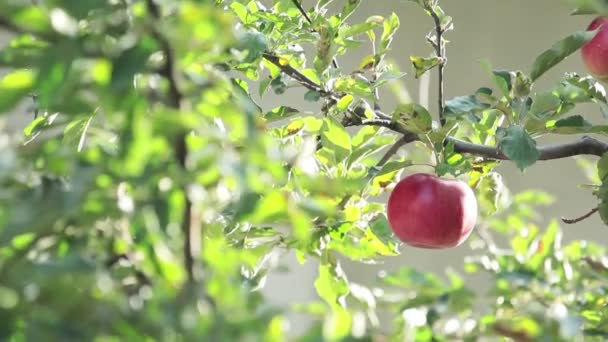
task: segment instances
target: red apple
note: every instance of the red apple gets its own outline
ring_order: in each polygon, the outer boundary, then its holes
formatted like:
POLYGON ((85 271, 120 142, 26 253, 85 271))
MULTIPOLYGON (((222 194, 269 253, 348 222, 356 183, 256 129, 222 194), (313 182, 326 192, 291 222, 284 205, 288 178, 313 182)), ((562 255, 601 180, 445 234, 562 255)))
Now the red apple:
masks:
POLYGON ((456 180, 441 179, 433 175, 418 173, 406 177, 397 184, 390 196, 388 202, 388 219, 391 227, 396 236, 405 243, 412 246, 423 248, 436 249, 454 247, 459 245, 466 240, 473 230, 477 217, 477 202, 473 191, 466 183, 456 180))
POLYGON ((581 50, 582 58, 589 72, 598 78, 604 80, 608 80, 608 17, 598 17, 590 23, 587 30, 590 31, 600 28, 599 31, 593 39, 583 46, 581 50))

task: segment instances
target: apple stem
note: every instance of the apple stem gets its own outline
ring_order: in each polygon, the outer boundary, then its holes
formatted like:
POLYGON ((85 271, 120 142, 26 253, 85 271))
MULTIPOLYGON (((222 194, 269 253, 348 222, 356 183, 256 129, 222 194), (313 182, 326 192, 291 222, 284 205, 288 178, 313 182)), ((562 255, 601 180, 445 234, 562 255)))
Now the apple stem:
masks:
POLYGON ((561 218, 562 222, 566 223, 567 224, 574 224, 582 221, 588 218, 594 214, 599 210, 599 207, 595 207, 585 214, 579 217, 571 219, 565 218, 563 217, 561 218))

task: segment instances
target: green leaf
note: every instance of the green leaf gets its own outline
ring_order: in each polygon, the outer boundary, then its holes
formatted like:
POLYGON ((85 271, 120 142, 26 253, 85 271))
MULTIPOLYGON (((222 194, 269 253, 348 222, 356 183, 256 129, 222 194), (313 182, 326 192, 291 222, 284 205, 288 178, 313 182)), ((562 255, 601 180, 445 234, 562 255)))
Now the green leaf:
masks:
POLYGON ((428 71, 439 65, 441 62, 440 58, 434 56, 425 58, 426 57, 413 56, 409 56, 415 70, 415 78, 418 78, 428 71))
POLYGON ((26 137, 29 137, 39 132, 44 126, 48 124, 48 120, 46 116, 42 116, 35 119, 29 124, 26 127, 23 132, 26 137))
POLYGON ((595 133, 608 134, 608 125, 594 125, 586 120, 580 115, 575 115, 563 119, 557 120, 551 120, 546 122, 546 127, 548 131, 552 133, 563 134, 570 134, 595 133))
POLYGON ((410 103, 406 104, 400 104, 392 113, 393 120, 401 120, 406 128, 419 134, 426 133, 432 129, 432 123, 433 121, 431 116, 427 109, 420 105, 415 103, 410 103))
POLYGON ((351 151, 351 140, 348 133, 341 123, 330 117, 324 119, 324 122, 321 131, 321 135, 323 147, 328 149, 335 154, 337 161, 341 161, 346 158, 351 151))
POLYGON ((64 131, 64 142, 76 145, 76 149, 79 153, 83 150, 86 139, 86 135, 92 119, 93 119, 93 116, 89 116, 91 117, 75 120, 71 122, 66 127, 64 131))
POLYGON ((542 266, 546 258, 554 252, 554 243, 558 237, 561 233, 557 221, 552 220, 539 242, 539 247, 527 263, 533 270, 539 270, 542 266))
POLYGON ((339 299, 349 293, 348 282, 344 274, 342 273, 340 268, 329 264, 319 264, 318 276, 315 282, 315 287, 319 296, 332 308, 336 308, 341 306, 339 299))
POLYGON ((380 45, 380 49, 379 53, 382 54, 388 49, 391 43, 396 32, 400 25, 399 17, 393 12, 390 17, 384 20, 383 25, 384 29, 381 38, 380 45))
POLYGON ((320 36, 316 43, 316 55, 313 64, 316 71, 320 74, 328 68, 337 51, 337 45, 335 42, 335 29, 330 22, 324 19, 318 19, 322 21, 316 25, 316 30, 320 36))
POLYGON ((604 194, 604 197, 600 199, 600 201, 598 205, 598 211, 602 220, 604 224, 608 225, 608 200, 604 194))
POLYGON ((543 92, 535 95, 532 105, 528 113, 532 116, 540 119, 545 118, 551 116, 555 114, 562 104, 562 101, 559 95, 554 92, 543 92))
POLYGON ((104 0, 90 0, 86 1, 72 0, 55 0, 50 2, 67 10, 69 14, 73 16, 78 19, 82 19, 87 17, 91 11, 103 9, 109 3, 104 0))
POLYGON ((554 44, 549 50, 547 50, 537 57, 532 66, 530 73, 530 80, 535 81, 546 72, 570 55, 575 52, 594 37, 597 33, 597 30, 593 31, 588 31, 578 31, 554 44))
POLYGON ((279 106, 268 112, 264 113, 264 118, 270 122, 284 119, 300 113, 300 111, 294 108, 286 106, 279 106))
POLYGON ((480 210, 485 217, 493 214, 500 210, 504 204, 507 190, 502 180, 502 177, 497 172, 490 172, 490 173, 482 177, 475 190, 477 199, 479 203, 480 210))
POLYGON ((352 102, 353 102, 354 98, 352 95, 348 95, 348 94, 344 96, 337 102, 336 107, 341 111, 346 111, 352 102))
POLYGON ((259 32, 245 32, 240 38, 239 45, 238 45, 240 49, 248 52, 247 57, 242 61, 245 63, 251 63, 255 61, 260 59, 267 48, 268 43, 265 35, 259 32))
POLYGON ((348 17, 355 11, 360 4, 362 0, 349 0, 344 2, 344 6, 342 12, 341 11, 340 21, 345 22, 348 17))
POLYGON ((264 79, 259 82, 258 95, 261 97, 264 97, 263 96, 267 90, 272 80, 273 79, 267 78, 264 79))
POLYGON ((375 126, 364 126, 353 136, 352 140, 352 144, 353 148, 357 148, 376 136, 378 132, 379 128, 375 126))
POLYGON ((111 83, 113 88, 117 91, 123 91, 132 86, 134 76, 142 71, 151 55, 158 50, 157 42, 151 38, 138 40, 138 44, 124 51, 116 58, 112 62, 113 65, 112 70, 111 83))
POLYGON ((435 293, 443 292, 445 286, 438 277, 429 273, 423 273, 412 268, 406 267, 402 267, 399 271, 381 275, 382 282, 394 286, 410 290, 415 290, 427 292, 437 292, 435 293))
POLYGON ((283 81, 282 77, 281 76, 274 78, 270 83, 270 85, 272 89, 276 95, 281 95, 287 90, 287 86, 283 81))
POLYGON ((307 101, 313 102, 317 102, 320 99, 321 95, 320 93, 314 90, 310 90, 305 93, 304 98, 307 101))
MULTIPOLYGON (((257 202, 257 205, 254 211, 247 218, 249 222, 262 224, 269 222, 283 220, 288 217, 287 213, 288 209, 287 202, 287 198, 285 193, 278 191, 273 191, 265 196, 257 202)), ((255 199, 251 197, 248 199, 252 200, 255 199)))
POLYGON ((540 155, 536 147, 536 141, 530 137, 530 136, 522 126, 518 125, 506 128, 499 128, 497 131, 497 136, 498 146, 505 155, 516 164, 518 168, 522 171, 536 162, 540 155))
POLYGON ((484 103, 480 103, 476 96, 472 95, 468 96, 461 96, 453 98, 447 101, 445 107, 445 116, 457 116, 470 113, 474 113, 482 111, 490 107, 490 105, 484 103))
POLYGON ((349 38, 361 34, 366 33, 380 26, 380 24, 374 21, 365 21, 367 22, 357 24, 350 26, 342 27, 340 31, 340 35, 344 38, 349 38))
POLYGON ((598 160, 597 165, 598 176, 601 181, 604 182, 604 180, 608 180, 606 177, 608 174, 608 153, 604 153, 600 159, 598 160))
POLYGON ((34 74, 31 70, 23 70, 19 69, 6 74, 0 82, 0 113, 11 109, 31 91, 35 79, 34 74))
POLYGON ((341 77, 336 80, 335 86, 337 91, 352 94, 356 96, 363 97, 368 97, 372 95, 372 90, 368 82, 358 79, 351 77, 341 77))
POLYGON ((591 15, 608 16, 608 1, 604 0, 565 0, 572 6, 576 9, 571 13, 574 15, 591 15))
POLYGON ((391 161, 387 163, 379 170, 377 174, 374 174, 374 177, 378 177, 383 176, 390 173, 401 170, 405 168, 413 165, 413 162, 410 160, 403 160, 401 161, 391 161))
POLYGON ((393 112, 393 120, 404 120, 403 123, 406 128, 419 134, 428 133, 433 127, 433 119, 427 109, 416 103, 400 104, 393 112))
POLYGON ((513 76, 511 72, 504 70, 494 70, 490 62, 486 60, 481 60, 480 63, 483 69, 488 73, 501 92, 508 98, 510 98, 511 91, 512 87, 512 82, 513 76))
POLYGON ((391 228, 387 218, 384 214, 380 214, 370 221, 370 227, 373 233, 374 234, 385 243, 391 242, 395 240, 394 234, 391 228))

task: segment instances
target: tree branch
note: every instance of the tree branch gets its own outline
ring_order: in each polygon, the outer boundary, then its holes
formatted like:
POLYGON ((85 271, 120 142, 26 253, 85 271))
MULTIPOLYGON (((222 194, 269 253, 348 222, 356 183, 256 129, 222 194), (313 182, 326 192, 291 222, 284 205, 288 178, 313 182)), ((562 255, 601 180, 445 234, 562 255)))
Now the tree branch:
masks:
MULTIPOLYGON (((183 96, 179 89, 177 82, 175 68, 175 57, 170 44, 166 37, 153 27, 152 34, 159 43, 165 58, 165 62, 159 73, 169 82, 169 105, 178 110, 181 106, 183 96)), ((189 282, 194 282, 194 259, 193 252, 194 240, 201 234, 195 230, 192 220, 192 203, 189 198, 187 193, 187 189, 184 189, 185 203, 181 225, 184 238, 184 263, 189 282)), ((177 160, 181 168, 186 169, 187 151, 186 132, 178 135, 174 148, 174 152, 177 160)), ((153 18, 157 20, 161 19, 160 7, 152 0, 146 0, 146 4, 149 11, 153 18)))
POLYGON ((444 106, 444 70, 446 62, 445 51, 445 45, 443 39, 443 29, 441 23, 441 19, 433 7, 431 6, 428 10, 433 18, 435 26, 436 41, 433 45, 436 51, 436 55, 439 59, 438 72, 438 110, 440 122, 442 126, 445 125, 444 106))
POLYGON ((595 207, 588 212, 581 216, 576 218, 570 219, 563 217, 561 218, 562 222, 566 223, 567 224, 574 224, 582 221, 588 218, 597 212, 598 212, 599 208, 600 207, 595 207))
MULTIPOLYGON (((539 155, 539 160, 551 160, 565 158, 580 155, 590 155, 601 156, 608 151, 608 144, 588 136, 584 136, 576 141, 560 144, 542 146, 538 147, 539 155)), ((454 143, 454 149, 456 152, 476 155, 482 157, 499 160, 510 160, 496 147, 474 144, 451 138, 447 138, 454 143)))
POLYGON ((292 67, 288 64, 283 64, 278 56, 274 55, 270 53, 264 53, 263 55, 264 59, 268 60, 276 66, 281 69, 281 71, 295 80, 299 82, 303 86, 311 90, 319 92, 321 96, 328 97, 332 97, 333 94, 324 90, 322 86, 316 83, 296 69, 292 67))
MULTIPOLYGON (((538 147, 539 155, 539 160, 549 160, 565 158, 580 155, 590 155, 601 156, 608 151, 608 144, 588 136, 584 136, 578 140, 568 143, 544 146, 538 147)), ((391 120, 391 117, 379 111, 375 112, 376 118, 360 120, 355 110, 348 111, 354 118, 348 122, 347 126, 356 126, 367 125, 385 127, 406 136, 407 143, 418 140, 417 135, 406 128, 401 124, 395 121, 391 120)), ((319 85, 297 70, 289 65, 280 64, 279 57, 269 53, 265 53, 263 57, 281 69, 281 71, 300 83, 307 88, 319 92, 321 96, 328 97, 336 101, 340 100, 338 95, 324 89, 319 85)), ((448 137, 447 140, 454 143, 454 151, 460 153, 469 154, 496 160, 510 160, 498 147, 470 143, 454 138, 448 137)))

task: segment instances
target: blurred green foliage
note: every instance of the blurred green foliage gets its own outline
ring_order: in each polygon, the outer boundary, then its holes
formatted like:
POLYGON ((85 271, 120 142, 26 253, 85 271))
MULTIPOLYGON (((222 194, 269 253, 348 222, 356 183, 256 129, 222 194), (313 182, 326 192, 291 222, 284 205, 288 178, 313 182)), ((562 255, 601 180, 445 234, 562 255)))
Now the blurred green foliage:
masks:
MULTIPOLYGON (((373 16, 359 23, 348 19, 361 2, 320 0, 310 9, 294 1, 142 1, 9 0, 0 2, 0 26, 13 35, 0 52, 0 65, 9 71, 0 82, 0 111, 9 114, 32 108, 32 120, 20 134, 0 134, 0 339, 4 341, 452 341, 501 337, 521 341, 607 340, 608 336, 608 258, 603 247, 582 240, 564 244, 557 221, 541 229, 535 207, 551 203, 551 196, 537 190, 510 195, 495 168, 500 162, 457 152, 450 137, 481 145, 496 146, 522 170, 540 158, 535 139, 544 134, 608 133, 608 126, 590 123, 579 115, 566 116, 578 103, 591 103, 608 116, 604 88, 590 77, 568 74, 551 89, 533 90, 535 80, 590 39, 591 33, 575 32, 541 54, 527 73, 494 69, 485 62, 491 82, 472 94, 445 100, 445 125, 439 128, 431 110, 415 103, 402 103, 383 115, 379 89, 397 89, 405 74, 387 60, 400 20, 397 16, 373 16), (393 273, 381 272, 372 287, 351 282, 339 264, 342 259, 368 263, 399 255, 400 242, 392 235, 380 195, 388 193, 406 168, 431 164, 439 175, 463 177, 475 189, 480 205, 480 222, 470 242, 471 251, 461 270, 448 270, 444 278, 407 267, 393 273), (260 291, 279 256, 294 252, 300 261, 318 264, 318 276, 312 284, 320 299, 283 308, 273 307, 260 291), (275 108, 263 108, 255 100, 270 91, 278 95, 298 86, 304 99, 319 106, 317 113, 303 111, 286 102, 275 108), (312 322, 299 337, 288 332, 288 313, 304 312, 312 322), (368 51, 357 70, 341 70, 338 58, 358 48, 368 51), (474 293, 462 272, 490 279, 491 291, 483 294, 474 293), (402 138, 398 126, 418 137, 414 149, 385 150, 402 138), (389 312, 393 322, 380 321, 379 312, 389 312)), ((428 38, 432 48, 447 43, 435 34, 452 30, 452 20, 435 1, 414 0, 436 23, 428 38)), ((607 222, 606 156, 596 166, 587 161, 602 217, 607 222)), ((441 54, 428 57, 411 56, 415 78, 443 64, 441 54)))

